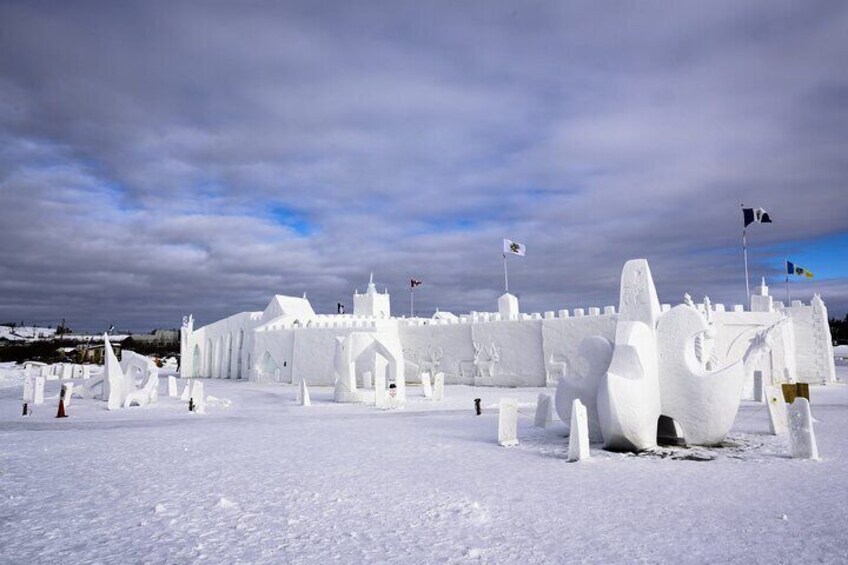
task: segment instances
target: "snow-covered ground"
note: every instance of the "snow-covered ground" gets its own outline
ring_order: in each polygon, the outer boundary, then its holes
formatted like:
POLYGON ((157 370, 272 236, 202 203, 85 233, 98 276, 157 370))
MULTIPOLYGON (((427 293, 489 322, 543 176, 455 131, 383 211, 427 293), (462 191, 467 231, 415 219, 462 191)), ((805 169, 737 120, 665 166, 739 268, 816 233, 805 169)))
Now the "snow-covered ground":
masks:
MULTIPOLYGON (((163 396, 158 406, 107 412, 103 402, 73 399, 67 420, 54 420, 59 382, 47 382, 47 401, 29 418, 20 417, 21 370, 0 364, 0 563, 330 563, 420 563, 687 562, 740 563, 845 562, 848 557, 848 385, 811 388, 821 462, 788 459, 785 440, 769 435, 765 405, 744 402, 726 448, 705 450, 671 450, 639 457, 593 449, 591 461, 567 464, 562 425, 544 431, 531 426, 537 389, 502 389, 447 386, 445 402, 433 403, 420 397, 420 387, 410 387, 406 410, 385 413, 366 406, 333 404, 331 388, 311 389, 313 407, 295 405, 296 387, 206 379, 206 394, 232 402, 211 402, 204 417, 188 413, 184 403, 163 396), (505 396, 520 400, 519 447, 498 447, 496 401, 505 396), (473 398, 481 397, 485 414, 473 414, 473 398)), ((838 368, 840 379, 848 380, 848 368, 838 368)))
POLYGON ((46 338, 52 338, 56 332, 55 328, 44 327, 22 326, 13 327, 4 325, 0 325, 0 339, 4 339, 10 341, 23 341, 46 338))

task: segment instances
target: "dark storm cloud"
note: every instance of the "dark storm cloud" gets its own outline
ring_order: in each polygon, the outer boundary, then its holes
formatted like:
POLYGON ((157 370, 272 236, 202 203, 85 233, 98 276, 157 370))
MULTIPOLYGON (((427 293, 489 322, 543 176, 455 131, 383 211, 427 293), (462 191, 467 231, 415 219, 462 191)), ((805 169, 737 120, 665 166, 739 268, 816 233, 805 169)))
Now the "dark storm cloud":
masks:
MULTIPOLYGON (((308 294, 318 310, 330 311, 374 270, 379 283, 395 291, 395 312, 403 311, 408 276, 426 280, 416 301, 422 309, 490 310, 501 289, 500 238, 506 236, 528 244, 529 256, 511 262, 511 284, 527 310, 615 304, 620 266, 629 257, 648 257, 664 301, 676 302, 684 290, 730 304, 744 300, 740 247, 741 203, 767 207, 776 223, 751 229, 752 277, 777 276, 781 260, 800 241, 846 241, 828 237, 847 232, 848 83, 843 61, 848 41, 848 9, 839 3, 583 3, 223 3, 5 2, 0 9, 0 318, 53 321, 65 316, 79 326, 96 328, 113 321, 135 329, 175 325, 183 312, 195 311, 202 323, 244 309, 262 309, 271 293, 308 294)), ((833 277, 794 288, 799 298, 820 290, 836 315, 848 311, 848 251, 836 245, 827 256, 833 277)))

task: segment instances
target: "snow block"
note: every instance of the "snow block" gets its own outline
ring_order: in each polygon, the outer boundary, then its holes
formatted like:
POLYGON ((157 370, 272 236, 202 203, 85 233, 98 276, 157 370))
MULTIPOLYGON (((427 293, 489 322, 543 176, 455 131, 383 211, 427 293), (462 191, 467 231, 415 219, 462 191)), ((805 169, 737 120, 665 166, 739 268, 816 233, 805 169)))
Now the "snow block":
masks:
POLYGON ((535 415, 534 424, 537 427, 545 428, 553 422, 553 404, 551 396, 541 392, 538 396, 536 411, 535 415))
POLYGON ((819 459, 816 440, 814 433, 810 408, 808 400, 802 397, 797 397, 792 404, 788 404, 788 415, 792 457, 804 459, 819 459))
POLYGON ((204 386, 202 380, 196 379, 192 385, 191 395, 194 405, 194 412, 198 414, 205 414, 205 403, 204 386))
POLYGON ((578 461, 590 458, 588 426, 587 414, 586 409, 578 399, 575 399, 572 404, 568 454, 568 461, 578 461))
POLYGON ((168 396, 173 398, 178 396, 177 387, 177 381, 175 376, 168 376, 168 396))
POLYGON ((44 401, 44 397, 45 377, 39 376, 35 378, 34 394, 33 401, 35 405, 43 405, 44 401))
POLYGON ((433 395, 430 378, 430 374, 426 372, 421 374, 422 391, 424 397, 430 399, 433 395))
POLYGON ((311 401, 306 381, 305 379, 301 379, 299 386, 298 393, 298 404, 301 406, 311 406, 311 401))
POLYGON ((498 426, 498 443, 502 446, 509 447, 518 445, 517 432, 518 409, 517 400, 508 398, 500 400, 498 426))
POLYGON ((189 379, 186 384, 180 396, 180 400, 184 402, 188 402, 191 396, 192 379, 189 379))
POLYGON ((782 391, 776 387, 766 386, 765 393, 769 416, 769 423, 770 433, 774 435, 783 435, 787 433, 788 429, 787 410, 782 391))
POLYGON ((434 380, 433 399, 435 401, 442 401, 444 398, 444 373, 440 372, 435 374, 434 380))
POLYGON ((31 375, 27 375, 24 382, 23 391, 23 402, 28 403, 33 402, 34 398, 34 379, 31 375))
POLYGON ((64 398, 64 404, 67 409, 71 405, 71 401, 74 388, 74 382, 69 382, 62 385, 65 391, 64 398))

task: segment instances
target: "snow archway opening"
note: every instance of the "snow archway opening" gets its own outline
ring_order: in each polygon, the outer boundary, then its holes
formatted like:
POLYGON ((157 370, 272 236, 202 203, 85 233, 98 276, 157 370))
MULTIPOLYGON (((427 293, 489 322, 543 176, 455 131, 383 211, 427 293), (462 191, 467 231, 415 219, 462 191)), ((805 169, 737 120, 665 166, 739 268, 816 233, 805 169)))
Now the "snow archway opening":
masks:
POLYGON ((657 431, 657 444, 668 446, 682 446, 686 445, 685 434, 682 426, 672 418, 664 415, 660 415, 658 420, 657 431))

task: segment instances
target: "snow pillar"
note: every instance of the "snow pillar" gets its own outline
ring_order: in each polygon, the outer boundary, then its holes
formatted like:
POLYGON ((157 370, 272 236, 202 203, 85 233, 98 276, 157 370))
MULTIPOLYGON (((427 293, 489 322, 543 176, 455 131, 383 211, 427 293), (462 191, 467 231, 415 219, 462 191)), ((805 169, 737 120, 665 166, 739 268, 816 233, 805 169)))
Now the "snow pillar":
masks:
POLYGON ((500 399, 498 426, 498 442, 501 446, 508 447, 518 445, 517 431, 518 408, 516 399, 507 399, 500 399))
POLYGON ((572 406, 570 431, 569 438, 568 461, 578 461, 589 458, 590 454, 589 447, 588 422, 586 409, 579 399, 574 399, 572 406))
POLYGON ((788 414, 790 435, 792 456, 795 458, 808 459, 819 459, 816 441, 813 428, 812 419, 809 402, 806 398, 798 397, 788 406, 788 414))

